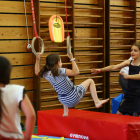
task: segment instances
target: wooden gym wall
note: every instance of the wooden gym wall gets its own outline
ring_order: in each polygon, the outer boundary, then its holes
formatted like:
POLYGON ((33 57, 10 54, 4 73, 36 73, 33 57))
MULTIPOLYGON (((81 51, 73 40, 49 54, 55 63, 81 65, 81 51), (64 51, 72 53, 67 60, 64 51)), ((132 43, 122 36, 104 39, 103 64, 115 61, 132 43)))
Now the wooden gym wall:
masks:
MULTIPOLYGON (((27 89, 27 93, 32 103, 33 101, 33 60, 31 51, 29 52, 26 51, 27 36, 26 25, 25 16, 24 5, 23 1, 17 0, 9 1, 1 0, 0 3, 0 55, 4 56, 9 59, 12 65, 11 82, 9 83, 13 84, 17 84, 25 86, 26 91, 27 89)), ((30 2, 26 2, 27 16, 28 22, 29 38, 31 42, 31 40, 33 36, 32 33, 33 33, 32 28, 32 22, 31 7, 30 2)), ((24 122, 24 115, 25 114, 21 113, 22 118, 22 122, 24 122)))
MULTIPOLYGON (((105 27, 105 1, 103 0, 67 0, 68 31, 70 35, 72 47, 72 51, 73 53, 80 71, 80 75, 71 78, 75 85, 77 85, 81 83, 85 80, 89 78, 93 79, 95 82, 99 98, 101 99, 105 98, 105 77, 104 73, 96 75, 91 75, 91 68, 100 68, 105 66, 105 27)), ((67 48, 66 47, 67 25, 66 25, 65 2, 64 0, 40 0, 40 35, 43 39, 45 44, 45 52, 41 58, 41 62, 40 66, 42 67, 45 63, 45 58, 48 54, 53 53, 58 53, 61 57, 63 63, 63 67, 71 68, 71 63, 66 55, 67 48), (62 17, 64 22, 65 30, 65 41, 62 43, 55 43, 51 42, 48 30, 48 21, 51 15, 56 15, 56 14, 62 17)), ((56 93, 48 81, 41 77, 40 86, 40 100, 40 110, 46 110, 58 108, 63 108, 62 104, 58 101, 56 93)), ((104 105, 100 109, 96 109, 96 108, 89 92, 87 92, 84 97, 75 108, 77 109, 105 111, 104 105)))
MULTIPOLYGON (((89 78, 91 78, 95 81, 98 95, 102 99, 110 96, 112 98, 116 96, 122 92, 118 82, 118 71, 109 73, 103 73, 96 75, 91 75, 89 71, 93 68, 100 68, 106 65, 115 64, 119 63, 129 58, 130 54, 129 52, 132 43, 136 42, 140 43, 140 1, 130 0, 67 0, 68 20, 68 30, 71 38, 72 50, 80 71, 80 75, 70 78, 76 85, 89 78), (104 11, 106 6, 106 12, 104 11), (105 18, 105 13, 106 15, 106 21, 105 18)), ((27 36, 25 16, 24 5, 23 0, 0 0, 0 53, 9 59, 12 65, 11 83, 16 84, 24 85, 27 91, 27 93, 36 110, 63 108, 58 100, 57 95, 50 84, 45 79, 34 76, 33 72, 34 56, 30 51, 28 53, 26 50, 27 36)), ((35 4, 36 19, 38 32, 43 39, 45 44, 45 52, 41 58, 41 68, 45 63, 45 57, 49 54, 53 52, 60 54, 64 67, 71 68, 71 64, 66 55, 66 38, 67 32, 65 8, 64 0, 34 0, 35 4), (62 43, 54 43, 50 41, 48 29, 48 20, 50 16, 56 14, 56 13, 62 17, 65 25, 65 41, 62 43)), ((88 110, 105 111, 109 112, 109 107, 105 108, 105 106, 99 109, 95 109, 94 103, 88 91, 84 97, 75 108, 88 110)), ((28 21, 30 42, 33 37, 32 18, 30 0, 26 1, 27 15, 28 21)), ((24 121, 24 115, 22 112, 22 121, 24 121)))

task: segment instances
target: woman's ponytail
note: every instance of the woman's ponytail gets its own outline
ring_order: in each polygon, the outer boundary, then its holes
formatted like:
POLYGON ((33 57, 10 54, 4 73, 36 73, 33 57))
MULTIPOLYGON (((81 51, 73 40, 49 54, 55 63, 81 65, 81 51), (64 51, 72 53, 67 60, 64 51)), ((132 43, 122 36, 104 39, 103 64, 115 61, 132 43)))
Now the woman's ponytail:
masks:
POLYGON ((42 69, 40 71, 38 75, 41 77, 43 77, 43 74, 48 71, 48 69, 47 65, 44 65, 42 69))
POLYGON ((40 71, 38 75, 42 77, 44 76, 42 75, 46 72, 51 71, 51 73, 52 73, 54 77, 59 75, 58 72, 58 64, 57 66, 58 62, 59 60, 60 62, 60 56, 57 54, 49 54, 46 58, 46 65, 44 65, 44 66, 40 71))
POLYGON ((59 75, 58 72, 58 68, 57 64, 53 64, 55 65, 51 68, 51 71, 54 77, 59 75))

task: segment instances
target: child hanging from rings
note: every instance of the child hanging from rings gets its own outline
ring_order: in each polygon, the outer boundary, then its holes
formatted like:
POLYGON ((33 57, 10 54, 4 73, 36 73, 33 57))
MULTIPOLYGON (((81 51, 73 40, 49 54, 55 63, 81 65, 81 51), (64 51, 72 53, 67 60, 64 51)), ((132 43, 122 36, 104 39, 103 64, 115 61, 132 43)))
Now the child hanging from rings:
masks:
POLYGON ((77 104, 79 103, 79 102, 82 98, 87 90, 89 89, 92 97, 97 108, 101 107, 101 105, 105 103, 110 99, 103 100, 99 100, 96 91, 96 89, 94 81, 92 79, 88 79, 79 85, 75 86, 71 81, 68 76, 75 76, 79 74, 79 70, 72 53, 69 54, 71 55, 67 55, 70 60, 72 63, 72 70, 70 69, 62 68, 62 64, 60 56, 57 54, 51 54, 46 57, 46 63, 42 69, 40 71, 39 66, 40 55, 39 52, 37 57, 36 55, 35 73, 35 74, 45 78, 47 80, 48 80, 56 91, 57 92, 59 101, 63 104, 64 109, 64 113, 63 115, 64 117, 68 116, 68 107, 73 107, 77 104))
POLYGON ((127 60, 119 64, 115 65, 108 66, 101 69, 92 69, 91 72, 92 74, 96 74, 101 72, 110 71, 111 71, 122 68, 122 67, 129 66, 129 75, 125 74, 121 71, 120 73, 123 77, 124 79, 128 79, 127 87, 126 85, 125 87, 126 89, 124 91, 124 97, 121 102, 119 107, 117 113, 118 114, 124 115, 127 114, 132 116, 136 111, 140 117, 140 44, 135 43, 135 44, 132 45, 131 50, 131 54, 132 60, 127 60))
POLYGON ((0 139, 18 139, 31 140, 31 137, 34 129, 35 123, 35 113, 31 103, 28 97, 25 92, 24 86, 9 84, 10 80, 11 69, 11 65, 9 61, 4 57, 0 56, 0 139), (26 127, 25 136, 23 136, 23 135, 20 123, 21 119, 20 116, 20 112, 21 108, 24 113, 26 118, 26 127))

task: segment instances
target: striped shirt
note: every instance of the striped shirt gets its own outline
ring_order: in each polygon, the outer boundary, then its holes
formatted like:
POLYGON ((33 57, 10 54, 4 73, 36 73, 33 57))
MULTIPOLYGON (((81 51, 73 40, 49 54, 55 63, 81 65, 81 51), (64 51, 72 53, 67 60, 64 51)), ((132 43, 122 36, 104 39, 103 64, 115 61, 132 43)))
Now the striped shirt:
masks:
POLYGON ((73 82, 72 82, 66 74, 66 68, 59 68, 58 70, 58 74, 60 75, 53 77, 55 76, 51 75, 51 71, 49 71, 45 73, 44 73, 43 77, 50 82, 53 87, 56 91, 58 95, 58 98, 60 102, 68 107, 72 107, 76 105, 81 99, 83 96, 85 92, 85 88, 82 85, 74 86, 73 82))

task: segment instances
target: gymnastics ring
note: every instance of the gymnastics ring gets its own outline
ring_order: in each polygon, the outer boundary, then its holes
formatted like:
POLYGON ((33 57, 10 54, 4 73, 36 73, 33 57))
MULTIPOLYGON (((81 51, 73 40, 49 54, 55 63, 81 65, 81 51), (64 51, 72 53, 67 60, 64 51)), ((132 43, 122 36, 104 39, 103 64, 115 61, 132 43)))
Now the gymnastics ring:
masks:
POLYGON ((70 36, 67 36, 67 52, 69 56, 71 52, 71 43, 70 36))
POLYGON ((34 55, 38 56, 38 55, 35 50, 34 47, 34 43, 36 39, 40 39, 41 41, 42 48, 41 52, 41 56, 44 52, 44 43, 41 37, 37 36, 39 37, 34 37, 32 40, 32 44, 31 42, 32 46, 31 44, 32 48, 31 46, 32 50, 32 53, 33 51, 34 55))
POLYGON ((31 0, 31 4, 32 14, 33 22, 34 34, 35 36, 32 40, 31 46, 30 44, 27 44, 27 50, 30 48, 32 48, 32 53, 33 51, 34 55, 38 56, 38 55, 35 50, 34 47, 34 43, 36 39, 40 39, 41 41, 42 46, 41 55, 44 53, 44 43, 41 37, 38 36, 36 26, 35 16, 34 7, 33 0, 31 0))

